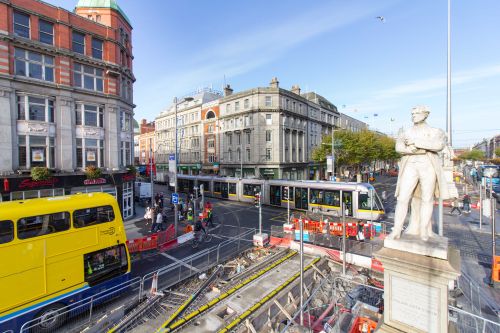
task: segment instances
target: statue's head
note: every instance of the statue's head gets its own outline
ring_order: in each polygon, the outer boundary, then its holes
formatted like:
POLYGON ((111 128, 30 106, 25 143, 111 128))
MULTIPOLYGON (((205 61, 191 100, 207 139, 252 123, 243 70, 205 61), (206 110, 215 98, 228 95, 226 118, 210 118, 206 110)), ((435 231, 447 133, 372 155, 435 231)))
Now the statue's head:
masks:
POLYGON ((430 111, 429 107, 425 106, 417 106, 413 108, 412 108, 411 112, 412 116, 412 121, 416 124, 425 121, 428 116, 430 112, 430 111))

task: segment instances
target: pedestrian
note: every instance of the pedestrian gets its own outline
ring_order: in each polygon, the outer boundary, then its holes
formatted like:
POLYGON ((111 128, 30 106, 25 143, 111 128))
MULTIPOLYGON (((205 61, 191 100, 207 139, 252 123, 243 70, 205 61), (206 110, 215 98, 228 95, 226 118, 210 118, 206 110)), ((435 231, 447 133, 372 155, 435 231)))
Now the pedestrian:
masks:
POLYGON ((152 224, 151 234, 159 231, 162 229, 163 217, 162 213, 163 212, 159 211, 156 217, 155 223, 152 224))
POLYGON ((207 226, 209 227, 213 227, 212 213, 212 209, 208 209, 206 210, 207 212, 207 226))
POLYGON ((194 217, 193 212, 191 208, 189 208, 187 215, 187 220, 188 224, 193 224, 194 222, 194 217))
POLYGON ((162 192, 160 192, 159 197, 159 205, 161 209, 163 209, 164 203, 164 193, 162 192))
POLYGON ((151 207, 148 206, 146 209, 144 216, 144 218, 146 221, 145 225, 149 225, 147 224, 152 223, 153 212, 151 208, 151 207))
POLYGON ((452 202, 452 207, 453 207, 450 212, 451 215, 453 215, 453 213, 456 209, 461 217, 462 213, 459 206, 459 202, 458 198, 454 198, 454 200, 452 202))
POLYGON ((385 190, 381 192, 383 193, 381 194, 383 203, 386 203, 387 201, 387 194, 385 190))
POLYGON ((471 212, 470 205, 471 200, 469 196, 470 195, 465 194, 463 198, 463 211, 467 213, 469 213, 471 212))
POLYGON ((159 205, 159 195, 157 192, 154 198, 155 204, 158 205, 159 205))

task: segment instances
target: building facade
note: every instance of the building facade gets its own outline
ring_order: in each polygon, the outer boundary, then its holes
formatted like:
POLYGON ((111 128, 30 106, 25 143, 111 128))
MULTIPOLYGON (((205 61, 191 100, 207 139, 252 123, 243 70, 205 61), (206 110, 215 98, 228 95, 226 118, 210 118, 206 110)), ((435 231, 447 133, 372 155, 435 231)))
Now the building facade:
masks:
POLYGON ((0 172, 13 186, 3 187, 2 200, 9 200, 49 195, 48 188, 64 193, 101 190, 112 193, 118 198, 125 219, 133 214, 132 199, 133 177, 126 173, 126 166, 132 164, 133 152, 132 118, 134 109, 133 94, 132 42, 131 37, 132 27, 127 17, 114 1, 80 0, 77 4, 74 13, 41 1, 31 0, 0 1, 0 120, 0 172), (29 181, 29 171, 36 166, 49 168, 54 176, 44 184, 35 182, 28 187, 15 187, 25 180, 29 181), (104 172, 101 181, 86 180, 83 171, 90 166, 101 168, 104 172))
POLYGON ((210 143, 204 139, 209 136, 213 139, 215 144, 215 132, 216 116, 218 112, 217 100, 221 98, 222 94, 215 90, 207 88, 195 92, 189 95, 189 100, 184 99, 174 103, 158 115, 155 120, 156 126, 156 137, 157 166, 158 172, 167 172, 168 166, 168 158, 170 154, 175 154, 176 140, 177 142, 178 166, 178 173, 193 175, 200 174, 203 166, 207 167, 206 162, 210 159, 214 159, 215 147, 208 149, 203 148, 210 143), (177 132, 176 134, 175 117, 177 112, 177 132))
POLYGON ((496 135, 488 139, 484 139, 480 142, 476 144, 471 148, 474 149, 480 150, 484 152, 485 158, 491 159, 500 157, 495 154, 496 149, 500 147, 500 135, 496 135))
POLYGON ((154 154, 156 150, 156 144, 155 121, 148 123, 146 119, 142 119, 139 125, 140 131, 138 142, 139 142, 139 152, 138 157, 139 161, 138 165, 148 165, 152 159, 154 164, 154 154))

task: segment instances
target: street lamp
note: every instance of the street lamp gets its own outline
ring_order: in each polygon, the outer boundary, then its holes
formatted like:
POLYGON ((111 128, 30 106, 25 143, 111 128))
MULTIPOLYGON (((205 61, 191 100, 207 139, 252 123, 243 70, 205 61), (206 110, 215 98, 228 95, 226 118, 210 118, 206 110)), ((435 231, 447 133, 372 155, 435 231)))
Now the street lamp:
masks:
MULTIPOLYGON (((178 189, 178 176, 177 178, 178 169, 177 171, 178 165, 178 103, 193 101, 193 97, 185 97, 179 100, 175 96, 173 101, 175 109, 175 172, 174 193, 177 193, 178 189)), ((178 203, 174 205, 174 226, 175 234, 177 237, 178 231, 178 203)))

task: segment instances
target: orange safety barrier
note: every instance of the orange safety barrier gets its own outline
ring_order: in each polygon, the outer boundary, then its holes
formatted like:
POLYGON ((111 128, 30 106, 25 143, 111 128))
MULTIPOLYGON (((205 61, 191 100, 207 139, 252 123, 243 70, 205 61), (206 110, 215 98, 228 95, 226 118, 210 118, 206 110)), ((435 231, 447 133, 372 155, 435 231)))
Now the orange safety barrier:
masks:
POLYGON ((127 240, 126 243, 127 247, 130 254, 142 251, 142 238, 137 238, 139 239, 127 240))
POLYGON ((492 269, 492 281, 495 282, 500 283, 500 256, 496 256, 493 258, 492 269))
POLYGON ((142 238, 142 247, 141 251, 151 250, 152 249, 156 249, 158 245, 158 235, 150 235, 152 236, 147 236, 142 238))

